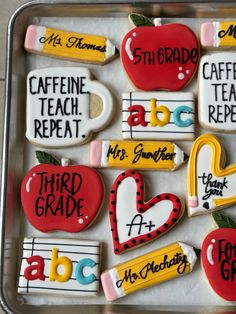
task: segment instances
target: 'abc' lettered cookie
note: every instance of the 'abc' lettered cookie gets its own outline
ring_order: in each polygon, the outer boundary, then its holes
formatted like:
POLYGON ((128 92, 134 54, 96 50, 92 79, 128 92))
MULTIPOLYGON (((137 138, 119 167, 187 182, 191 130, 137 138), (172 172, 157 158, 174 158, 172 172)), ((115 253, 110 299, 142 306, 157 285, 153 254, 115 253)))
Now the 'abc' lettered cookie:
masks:
POLYGON ((91 81, 89 70, 85 68, 71 67, 62 67, 58 68, 48 68, 31 71, 28 75, 27 80, 27 106, 26 137, 34 144, 46 147, 63 147, 75 145, 88 141, 92 133, 100 130, 106 126, 111 119, 113 103, 111 94, 107 88, 97 81, 91 81), (99 96, 102 102, 102 112, 95 118, 90 118, 90 110, 93 104, 91 94, 99 96))
POLYGON ((236 222, 230 218, 220 213, 214 213, 213 216, 219 228, 214 230, 207 235, 204 240, 202 246, 202 263, 205 273, 210 284, 213 290, 220 296, 224 299, 230 301, 236 301, 236 222))
POLYGON ((189 159, 187 179, 188 187, 188 212, 190 216, 205 214, 218 210, 236 203, 236 192, 235 188, 236 184, 236 164, 230 165, 224 168, 225 154, 220 142, 215 136, 208 134, 204 134, 196 139, 192 147, 189 159))
POLYGON ((80 232, 89 226, 95 219, 103 202, 104 192, 103 183, 99 174, 93 168, 79 165, 69 166, 65 164, 60 165, 54 158, 47 154, 42 152, 37 152, 38 160, 43 163, 30 169, 23 179, 21 186, 21 202, 26 216, 32 225, 37 229, 44 232, 59 230, 70 232, 80 232))
POLYGON ((193 31, 187 26, 182 24, 176 23, 155 26, 150 20, 145 17, 138 14, 130 14, 130 18, 136 27, 127 33, 123 40, 121 50, 121 56, 123 65, 130 79, 136 88, 143 90, 155 90, 159 89, 175 91, 179 90, 185 87, 194 75, 199 61, 199 46, 198 41, 193 31))
POLYGON ((198 78, 199 82, 199 121, 202 126, 207 129, 211 129, 215 131, 228 132, 236 132, 236 79, 235 71, 236 57, 236 52, 222 52, 203 56, 201 59, 199 69, 199 74, 198 78))
POLYGON ((109 209, 110 222, 113 240, 114 252, 115 254, 119 254, 127 250, 146 243, 159 237, 177 224, 183 213, 184 209, 184 205, 181 200, 175 195, 169 193, 165 193, 155 196, 147 202, 144 201, 144 190, 143 179, 139 172, 132 170, 127 170, 119 175, 115 181, 110 192, 109 209))

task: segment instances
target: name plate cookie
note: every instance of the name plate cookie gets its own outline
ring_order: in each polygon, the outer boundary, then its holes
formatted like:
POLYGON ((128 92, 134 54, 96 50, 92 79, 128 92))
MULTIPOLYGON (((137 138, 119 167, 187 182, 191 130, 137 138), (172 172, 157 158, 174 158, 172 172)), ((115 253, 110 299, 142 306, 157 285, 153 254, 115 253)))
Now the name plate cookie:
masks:
POLYGON ((223 52, 221 53, 217 53, 210 55, 206 55, 201 58, 199 69, 199 121, 204 128, 211 129, 215 131, 228 132, 236 132, 236 90, 235 86, 236 82, 236 53, 232 52, 223 52))
POLYGON ((159 237, 168 231, 178 223, 184 211, 184 204, 181 199, 175 195, 168 193, 164 193, 156 196, 146 202, 144 200, 144 186, 142 177, 139 172, 132 170, 127 170, 119 175, 115 181, 110 192, 109 209, 110 222, 112 234, 114 250, 115 255, 149 242, 159 237))
POLYGON ((122 94, 122 112, 123 116, 122 123, 122 134, 124 139, 128 139, 163 140, 174 140, 179 139, 186 140, 190 140, 194 139, 195 133, 195 121, 194 117, 195 113, 194 108, 194 96, 192 93, 156 92, 130 92, 122 94))
POLYGON ((157 90, 159 89, 175 91, 182 89, 188 84, 196 71, 199 59, 199 46, 198 41, 194 33, 188 26, 178 23, 174 23, 163 25, 159 24, 155 26, 153 22, 145 17, 138 14, 131 14, 129 17, 136 27, 126 34, 122 42, 121 53, 121 57, 124 68, 135 87, 141 90, 157 90))
POLYGON ((188 189, 188 212, 190 216, 205 214, 218 210, 236 203, 236 193, 235 189, 236 183, 236 164, 232 164, 224 168, 225 158, 225 152, 219 141, 215 136, 209 134, 205 134, 197 138, 192 147, 189 159, 187 179, 188 189))
POLYGON ((232 302, 236 301, 236 288, 235 290, 236 282, 236 221, 227 216, 220 213, 214 213, 213 217, 219 228, 214 230, 207 235, 204 240, 202 246, 202 263, 205 273, 210 284, 212 288, 219 296, 228 301, 232 302))
POLYGON ((28 74, 27 81, 27 101, 26 136, 30 142, 36 145, 47 147, 65 147, 79 144, 88 141, 93 132, 99 131, 107 125, 111 118, 113 106, 112 96, 106 87, 97 81, 91 81, 89 70, 85 68, 69 67, 59 67, 57 68, 45 68, 32 71, 28 74), (93 107, 93 103, 91 99, 92 94, 99 96, 102 103, 102 112, 95 118, 90 118, 90 112, 93 107))
POLYGON ((23 252, 18 289, 18 293, 23 294, 49 294, 67 296, 76 296, 80 297, 87 296, 95 296, 98 294, 99 286, 100 262, 101 246, 99 242, 95 241, 90 241, 54 238, 24 238, 23 245, 23 252))
POLYGON ((97 140, 90 143, 90 165, 94 167, 100 167, 123 168, 163 170, 172 171, 176 169, 189 158, 176 144, 171 142, 159 141, 127 141, 111 140, 103 141, 97 140))
POLYGON ((118 55, 119 51, 109 39, 104 36, 77 33, 69 31, 65 31, 43 26, 30 25, 27 29, 24 46, 27 51, 34 53, 57 58, 68 59, 74 61, 80 62, 100 64, 102 65, 110 61, 118 55))
POLYGON ((182 242, 177 242, 128 261, 116 266, 106 271, 101 274, 101 280, 104 292, 107 300, 112 301, 145 288, 179 277, 192 271, 198 257, 200 250, 194 248, 189 245, 182 242))
POLYGON ((235 47, 236 45, 236 21, 215 21, 211 22, 207 22, 202 24, 201 26, 200 37, 201 45, 204 47, 235 47))
POLYGON ((79 232, 85 229, 95 220, 102 205, 104 196, 104 189, 102 180, 97 171, 90 167, 78 165, 68 166, 68 159, 62 159, 62 165, 55 159, 46 153, 38 151, 37 155, 41 164, 33 167, 28 171, 23 180, 21 186, 21 200, 24 211, 28 220, 34 227, 42 232, 46 232, 59 230, 69 232, 79 232))

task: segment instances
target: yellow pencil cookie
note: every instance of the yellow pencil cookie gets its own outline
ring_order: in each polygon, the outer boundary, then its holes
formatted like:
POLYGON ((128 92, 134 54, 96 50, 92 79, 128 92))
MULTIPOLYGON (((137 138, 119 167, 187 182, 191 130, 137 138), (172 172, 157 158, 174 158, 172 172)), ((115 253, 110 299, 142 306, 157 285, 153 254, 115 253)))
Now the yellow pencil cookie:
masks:
POLYGON ((119 50, 114 45, 107 37, 97 35, 83 34, 60 30, 43 26, 29 25, 26 33, 24 46, 27 51, 52 57, 87 63, 94 63, 103 65, 108 62, 119 54, 119 50))

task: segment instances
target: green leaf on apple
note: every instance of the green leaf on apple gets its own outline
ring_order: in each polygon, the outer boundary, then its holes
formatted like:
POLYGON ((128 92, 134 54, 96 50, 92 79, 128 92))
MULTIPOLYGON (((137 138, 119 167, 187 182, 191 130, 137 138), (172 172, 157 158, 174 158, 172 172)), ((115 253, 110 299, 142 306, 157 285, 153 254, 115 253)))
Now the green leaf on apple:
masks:
POLYGON ((155 26, 151 19, 148 18, 143 15, 136 13, 132 13, 129 15, 129 19, 133 25, 137 27, 144 26, 155 26))
POLYGON ((38 160, 40 164, 47 164, 60 165, 60 163, 56 158, 49 154, 45 152, 41 151, 36 151, 36 157, 38 160))
POLYGON ((220 229, 221 228, 236 228, 236 221, 235 221, 231 218, 221 213, 213 213, 212 215, 214 220, 220 229))

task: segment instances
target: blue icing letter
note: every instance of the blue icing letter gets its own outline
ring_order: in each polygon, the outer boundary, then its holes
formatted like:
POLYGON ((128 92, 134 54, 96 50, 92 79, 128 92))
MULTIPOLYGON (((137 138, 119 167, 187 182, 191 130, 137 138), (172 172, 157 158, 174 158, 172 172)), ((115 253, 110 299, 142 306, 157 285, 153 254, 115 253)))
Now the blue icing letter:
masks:
POLYGON ((96 264, 93 260, 89 258, 86 258, 81 260, 77 263, 75 271, 75 275, 76 279, 80 284, 85 285, 91 284, 93 282, 97 279, 95 275, 93 274, 91 274, 87 276, 84 275, 83 271, 85 267, 89 267, 92 268, 97 265, 96 264))
POLYGON ((187 127, 194 123, 192 119, 181 120, 181 113, 188 113, 192 112, 192 109, 190 107, 183 105, 176 108, 173 113, 173 116, 175 124, 179 127, 187 127))

